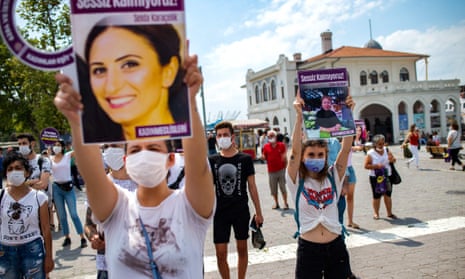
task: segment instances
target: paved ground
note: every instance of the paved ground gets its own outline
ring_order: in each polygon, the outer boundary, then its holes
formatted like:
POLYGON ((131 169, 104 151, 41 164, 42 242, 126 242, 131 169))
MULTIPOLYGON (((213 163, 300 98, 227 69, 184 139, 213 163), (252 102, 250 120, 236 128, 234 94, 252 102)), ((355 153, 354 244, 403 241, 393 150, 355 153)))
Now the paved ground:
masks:
MULTIPOLYGON (((390 148, 398 159, 397 167, 403 179, 403 183, 395 186, 393 194, 393 212, 400 218, 396 220, 388 219, 382 204, 379 220, 372 220, 371 197, 367 174, 363 167, 364 153, 356 153, 353 157, 353 163, 356 170, 358 181, 355 194, 355 220, 361 227, 360 231, 349 229, 350 235, 347 239, 351 259, 352 269, 362 279, 387 278, 455 278, 465 278, 465 172, 449 170, 449 165, 438 159, 429 159, 429 155, 422 149, 419 170, 412 166, 408 169, 397 145, 390 148)), ((267 184, 266 165, 256 164, 256 179, 260 194, 265 220, 263 231, 267 242, 267 248, 260 251, 250 248, 248 274, 247 278, 293 278, 295 263, 295 241, 292 236, 296 228, 293 218, 292 202, 290 201, 291 211, 271 210, 272 203, 267 184)), ((79 249, 79 237, 71 227, 73 235, 71 248, 67 249, 60 247, 63 239, 60 233, 53 233, 56 267, 50 278, 96 278, 94 252, 91 248, 79 249)), ((205 251, 205 279, 221 278, 216 268, 215 253, 210 230, 207 236, 205 251)), ((230 263, 232 272, 236 272, 235 248, 234 241, 230 246, 230 263)), ((84 219, 84 193, 78 192, 78 204, 81 215, 84 219)))

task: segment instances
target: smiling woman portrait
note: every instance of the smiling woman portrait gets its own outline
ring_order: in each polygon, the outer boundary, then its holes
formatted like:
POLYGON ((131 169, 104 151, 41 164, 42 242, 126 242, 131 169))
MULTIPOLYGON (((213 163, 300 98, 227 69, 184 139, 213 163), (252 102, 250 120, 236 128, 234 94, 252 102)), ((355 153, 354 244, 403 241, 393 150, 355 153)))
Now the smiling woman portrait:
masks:
POLYGON ((184 75, 181 56, 182 42, 178 32, 172 24, 154 25, 111 25, 104 19, 95 25, 89 32, 84 47, 84 57, 78 60, 79 82, 84 108, 82 117, 84 133, 84 142, 116 142, 137 139, 136 128, 189 122, 189 114, 187 88, 182 79, 184 75))

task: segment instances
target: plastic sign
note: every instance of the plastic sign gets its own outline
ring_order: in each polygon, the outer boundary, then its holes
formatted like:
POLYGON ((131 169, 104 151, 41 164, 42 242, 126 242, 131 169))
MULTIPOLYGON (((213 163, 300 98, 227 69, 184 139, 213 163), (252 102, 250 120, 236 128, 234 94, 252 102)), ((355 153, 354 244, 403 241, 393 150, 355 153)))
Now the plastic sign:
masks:
POLYGON ((49 127, 42 130, 40 136, 40 140, 46 145, 52 145, 59 141, 60 134, 59 133, 56 129, 52 127, 49 127))
MULTIPOLYGON (((74 54, 71 46, 56 52, 46 52, 33 47, 24 40, 16 26, 15 14, 16 0, 0 0, 1 15, 0 30, 4 42, 12 53, 23 63, 35 69, 46 71, 53 71, 58 70, 74 62, 74 54)), ((41 1, 48 1, 46 0, 38 0, 41 1)))

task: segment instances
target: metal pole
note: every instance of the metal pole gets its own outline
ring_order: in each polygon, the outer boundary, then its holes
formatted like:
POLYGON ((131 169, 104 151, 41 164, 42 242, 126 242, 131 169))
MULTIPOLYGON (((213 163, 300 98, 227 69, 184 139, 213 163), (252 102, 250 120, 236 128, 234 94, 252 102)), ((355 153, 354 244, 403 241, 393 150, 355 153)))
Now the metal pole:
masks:
MULTIPOLYGON (((200 88, 200 96, 202 101, 203 117, 203 121, 204 129, 206 129, 206 114, 205 103, 204 94, 203 81, 200 88)), ((202 70, 201 66, 199 66, 199 70, 202 75, 202 70)))

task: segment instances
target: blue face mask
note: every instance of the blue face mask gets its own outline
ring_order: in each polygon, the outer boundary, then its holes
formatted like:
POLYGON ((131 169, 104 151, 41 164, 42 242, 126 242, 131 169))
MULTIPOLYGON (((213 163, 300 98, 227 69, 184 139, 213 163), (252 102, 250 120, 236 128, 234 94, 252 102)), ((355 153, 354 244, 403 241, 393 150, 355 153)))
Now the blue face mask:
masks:
POLYGON ((306 159, 304 162, 304 164, 307 169, 308 170, 314 172, 319 172, 325 167, 326 161, 325 159, 306 159))

